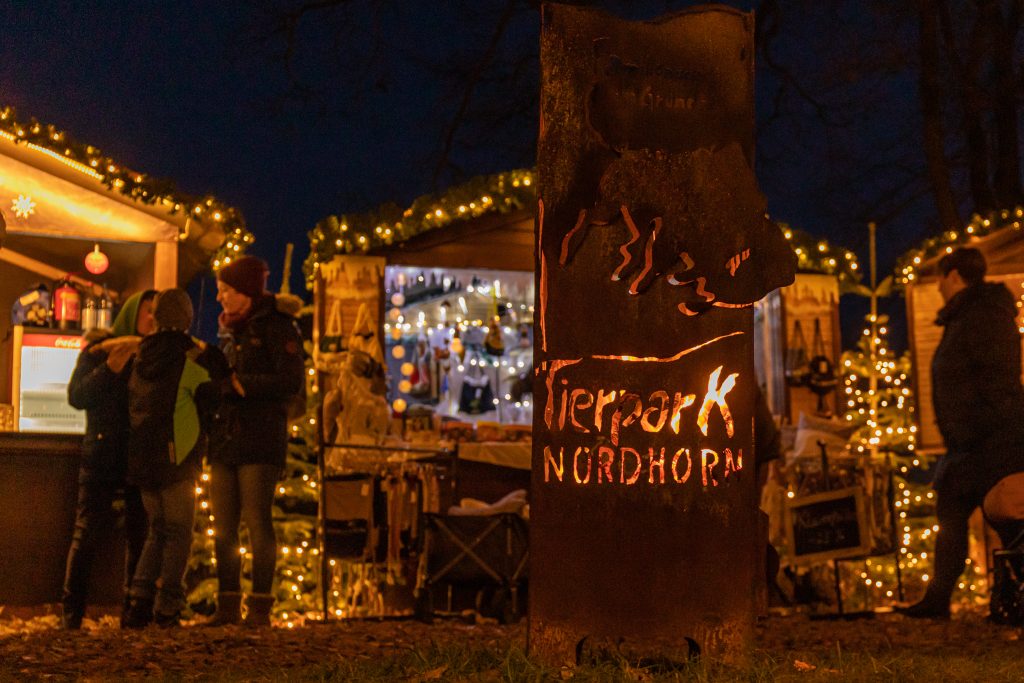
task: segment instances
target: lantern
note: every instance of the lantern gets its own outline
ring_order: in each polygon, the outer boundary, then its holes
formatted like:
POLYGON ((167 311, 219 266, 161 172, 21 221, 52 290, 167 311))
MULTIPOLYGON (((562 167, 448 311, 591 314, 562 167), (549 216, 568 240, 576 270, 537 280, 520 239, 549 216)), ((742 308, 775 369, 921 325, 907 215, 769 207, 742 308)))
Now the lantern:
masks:
POLYGON ((87 271, 95 275, 99 275, 107 271, 109 264, 109 259, 100 249, 99 245, 95 244, 93 251, 88 253, 84 260, 87 271))

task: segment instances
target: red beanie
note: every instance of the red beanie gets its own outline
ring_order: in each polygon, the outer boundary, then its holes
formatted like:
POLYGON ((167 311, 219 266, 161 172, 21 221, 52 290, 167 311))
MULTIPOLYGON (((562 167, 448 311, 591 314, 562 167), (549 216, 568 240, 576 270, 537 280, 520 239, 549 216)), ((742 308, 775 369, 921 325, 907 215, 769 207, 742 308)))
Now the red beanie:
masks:
POLYGON ((263 260, 253 256, 242 256, 220 269, 217 275, 218 279, 222 281, 240 293, 254 300, 260 298, 265 292, 269 269, 267 265, 263 260))

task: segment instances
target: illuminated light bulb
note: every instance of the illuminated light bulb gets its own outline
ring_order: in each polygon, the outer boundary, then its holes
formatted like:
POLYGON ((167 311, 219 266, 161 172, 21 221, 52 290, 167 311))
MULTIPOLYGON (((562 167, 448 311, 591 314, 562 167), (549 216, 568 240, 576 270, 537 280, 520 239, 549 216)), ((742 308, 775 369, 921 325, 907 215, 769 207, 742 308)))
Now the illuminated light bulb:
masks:
POLYGON ((400 371, 403 375, 407 377, 411 376, 415 369, 415 366, 409 362, 405 362, 400 367, 400 371))
POLYGON ((400 360, 404 358, 406 354, 405 348, 401 345, 397 345, 392 348, 392 355, 396 360, 400 360))
POLYGON ((412 386, 410 381, 404 379, 399 382, 398 387, 399 391, 403 393, 410 393, 412 386))
POLYGON ((393 340, 400 340, 402 336, 402 330, 398 327, 394 327, 396 328, 392 329, 390 334, 393 340))
POLYGON ((407 403, 403 398, 398 398, 393 401, 392 406, 393 410, 397 413, 404 413, 407 407, 407 403))
POLYGON ((398 307, 403 306, 405 302, 405 296, 401 292, 397 292, 392 295, 390 300, 393 306, 398 307))

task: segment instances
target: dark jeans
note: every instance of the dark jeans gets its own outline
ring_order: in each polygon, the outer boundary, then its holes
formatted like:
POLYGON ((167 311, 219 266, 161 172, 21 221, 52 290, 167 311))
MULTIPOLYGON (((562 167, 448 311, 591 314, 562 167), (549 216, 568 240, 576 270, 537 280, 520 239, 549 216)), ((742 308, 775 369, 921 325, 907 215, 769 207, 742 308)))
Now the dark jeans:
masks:
POLYGON ((80 479, 74 532, 67 559, 62 601, 66 614, 82 616, 86 609, 88 586, 100 539, 104 531, 117 525, 117 515, 113 508, 114 501, 123 497, 125 505, 124 522, 126 548, 124 583, 126 595, 146 538, 146 515, 138 488, 108 481, 97 481, 80 479))
POLYGON ((195 501, 195 483, 191 478, 157 489, 142 489, 142 499, 149 517, 149 528, 147 538, 132 581, 131 594, 132 599, 155 599, 155 612, 167 615, 175 614, 185 607, 184 577, 189 559, 192 539, 195 501))
POLYGON ((245 523, 249 534, 249 548, 252 554, 252 592, 256 594, 270 594, 273 584, 277 551, 272 512, 275 489, 280 475, 280 468, 268 464, 232 465, 213 463, 210 472, 210 499, 214 518, 215 546, 219 592, 240 592, 241 556, 239 550, 239 523, 245 523))
MULTIPOLYGON (((975 509, 981 507, 986 491, 971 490, 967 487, 949 486, 937 490, 936 514, 939 527, 934 553, 934 573, 926 592, 925 601, 939 605, 948 605, 964 567, 968 553, 968 522, 975 509)), ((998 524, 989 522, 1005 546, 1009 545, 1020 531, 1020 524, 1016 522, 998 524)))

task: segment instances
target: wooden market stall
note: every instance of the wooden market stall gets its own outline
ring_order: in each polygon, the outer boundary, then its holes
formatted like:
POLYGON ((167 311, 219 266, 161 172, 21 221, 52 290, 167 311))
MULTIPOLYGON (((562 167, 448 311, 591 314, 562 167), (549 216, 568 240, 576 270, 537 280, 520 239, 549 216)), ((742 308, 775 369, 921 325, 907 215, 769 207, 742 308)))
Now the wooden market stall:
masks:
POLYGON ((836 369, 841 352, 841 341, 839 312, 840 280, 837 274, 798 272, 794 283, 771 293, 755 306, 755 364, 759 381, 773 414, 780 417, 783 423, 796 425, 802 413, 807 415, 842 412, 838 383, 831 389, 817 392, 809 385, 805 373, 812 358, 824 357, 836 369))
MULTIPOLYGON (((33 120, 19 121, 11 108, 0 108, 0 226, 0 292, 0 444, 0 557, 4 557, 0 578, 0 605, 54 603, 59 595, 73 523, 84 415, 66 404, 66 385, 83 342, 80 314, 90 298, 108 296, 114 307, 128 294, 143 289, 183 286, 215 259, 229 258, 251 240, 237 212, 209 198, 193 201, 175 194, 169 184, 120 166, 93 147, 77 143, 64 132, 33 120), (75 292, 59 330, 45 301, 66 278, 75 292), (36 315, 23 316, 26 307, 36 315)), ((119 604, 121 597, 119 552, 106 553, 95 574, 99 599, 119 604)))

